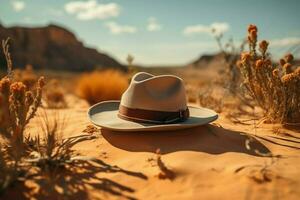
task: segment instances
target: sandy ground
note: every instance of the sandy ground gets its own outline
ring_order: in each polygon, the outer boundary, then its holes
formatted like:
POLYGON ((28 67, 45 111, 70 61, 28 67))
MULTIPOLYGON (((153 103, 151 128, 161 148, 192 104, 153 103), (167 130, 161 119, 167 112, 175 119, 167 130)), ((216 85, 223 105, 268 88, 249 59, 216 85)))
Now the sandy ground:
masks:
MULTIPOLYGON (((94 133, 98 138, 77 144, 75 148, 81 155, 92 156, 98 159, 99 163, 64 175, 63 181, 51 182, 51 184, 56 184, 57 192, 48 199, 221 199, 300 199, 300 137, 299 132, 285 129, 280 129, 279 133, 274 133, 273 125, 262 125, 255 129, 251 120, 248 124, 234 124, 224 117, 226 112, 220 114, 219 119, 212 124, 182 131, 162 132, 143 132, 121 133, 104 130, 94 133), (160 179, 158 175, 160 171, 156 163, 156 149, 161 149, 162 160, 167 167, 175 173, 175 179, 160 179), (66 193, 62 196, 62 190, 66 193)), ((86 114, 88 104, 74 97, 68 97, 72 108, 59 110, 59 114, 67 119, 67 126, 64 130, 64 138, 80 134, 89 124, 86 114)), ((18 199, 28 197, 32 199, 42 199, 37 188, 47 187, 45 183, 33 184, 29 182, 32 191, 23 191, 14 186, 8 194, 15 194, 18 199), (16 195, 22 191, 22 195, 16 195)), ((29 130, 37 125, 40 121, 36 118, 30 125, 29 130)), ((46 110, 50 117, 55 115, 56 111, 46 110)))
MULTIPOLYGON (((228 115, 234 113, 237 107, 234 101, 224 106, 217 121, 211 124, 187 130, 167 132, 139 132, 121 133, 104 130, 99 130, 93 133, 97 138, 81 142, 74 147, 76 151, 82 155, 96 158, 91 165, 81 165, 59 175, 52 180, 25 181, 26 187, 15 185, 1 198, 6 199, 157 199, 245 199, 249 200, 256 199, 300 199, 300 130, 284 129, 278 125, 262 124, 258 126, 256 121, 250 120, 251 116, 244 115, 242 119, 238 116, 235 123, 229 120, 228 115), (160 148, 162 161, 176 176, 172 179, 159 179, 160 170, 156 163, 157 157, 156 152, 160 148), (56 192, 52 192, 50 196, 45 197, 41 192, 50 190, 49 184, 54 187, 56 192)), ((68 95, 67 100, 69 107, 65 109, 45 110, 49 118, 59 115, 64 118, 67 123, 63 131, 63 138, 85 134, 83 130, 90 125, 86 113, 89 106, 85 101, 79 99, 73 95, 68 95)), ((188 77, 188 83, 198 87, 214 78, 217 74, 211 70, 206 71, 178 70, 175 74, 183 75, 182 78, 188 77)), ((28 132, 35 134, 41 121, 40 117, 35 117, 29 125, 28 132)))

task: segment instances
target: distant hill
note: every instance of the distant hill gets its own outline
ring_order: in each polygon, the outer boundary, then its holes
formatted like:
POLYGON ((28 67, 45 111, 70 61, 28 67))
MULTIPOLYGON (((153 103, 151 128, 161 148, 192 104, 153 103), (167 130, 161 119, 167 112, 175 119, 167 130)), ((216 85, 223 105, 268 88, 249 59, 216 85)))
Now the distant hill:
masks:
POLYGON ((222 53, 217 53, 215 54, 204 54, 200 56, 195 60, 188 64, 189 67, 201 69, 213 69, 218 71, 223 68, 224 68, 224 57, 222 53))
MULTIPOLYGON (((76 37, 73 33, 61 27, 55 25, 51 25, 44 27, 33 28, 17 27, 8 27, 10 28, 3 27, 0 23, 0 39, 2 40, 11 37, 10 50, 15 67, 23 68, 27 64, 31 64, 36 69, 52 69, 80 71, 107 68, 112 68, 126 70, 126 67, 122 65, 117 61, 109 56, 94 49, 86 47, 76 37)), ((6 64, 1 47, 0 63, 2 68, 6 64)))
MULTIPOLYGON (((213 54, 204 54, 202 55, 197 59, 189 65, 197 68, 204 68, 208 66, 209 65, 216 63, 224 63, 224 54, 220 52, 219 53, 213 54)), ((240 56, 236 55, 229 55, 230 57, 230 59, 236 59, 240 56)))

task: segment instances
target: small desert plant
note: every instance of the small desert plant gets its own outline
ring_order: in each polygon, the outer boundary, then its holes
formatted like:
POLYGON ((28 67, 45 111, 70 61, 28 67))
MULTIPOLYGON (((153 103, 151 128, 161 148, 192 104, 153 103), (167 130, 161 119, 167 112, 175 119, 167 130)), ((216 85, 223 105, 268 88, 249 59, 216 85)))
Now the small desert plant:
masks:
POLYGON ((7 59, 8 75, 0 80, 0 132, 2 137, 4 137, 13 151, 15 160, 19 160, 20 154, 22 150, 24 138, 24 131, 26 126, 29 122, 34 116, 41 102, 42 92, 42 88, 44 85, 44 78, 42 77, 38 80, 37 84, 37 88, 33 91, 34 90, 28 90, 26 86, 23 82, 14 82, 13 79, 12 66, 12 62, 10 56, 8 52, 8 40, 5 42, 3 42, 3 47, 6 58, 7 59))
POLYGON ((0 186, 2 190, 9 186, 12 182, 16 180, 20 174, 25 170, 21 169, 19 164, 26 153, 26 147, 24 133, 26 126, 34 116, 41 102, 42 88, 44 85, 44 80, 42 76, 38 81, 36 89, 32 90, 28 89, 26 85, 22 82, 18 82, 14 80, 14 74, 12 70, 12 62, 9 51, 8 38, 6 41, 2 41, 4 55, 5 55, 7 66, 7 76, 0 80, 0 134, 1 138, 0 159, 1 176, 0 181, 1 181, 0 186))
POLYGON ((0 90, 1 100, 0 105, 1 109, 0 122, 1 125, 0 130, 1 134, 7 138, 15 137, 19 137, 19 139, 23 139, 22 135, 25 127, 34 116, 41 102, 42 90, 43 84, 44 86, 43 78, 39 79, 36 90, 36 96, 34 96, 32 91, 28 91, 25 85, 21 82, 13 82, 7 77, 0 79, 0 90))
POLYGON ((80 160, 77 153, 71 148, 80 141, 92 139, 96 137, 95 135, 87 134, 82 134, 78 136, 75 136, 64 139, 63 134, 65 127, 65 120, 60 118, 57 114, 53 119, 50 119, 45 112, 41 117, 41 122, 39 123, 41 127, 40 132, 37 136, 29 136, 26 138, 26 142, 30 148, 29 158, 24 161, 38 167, 42 170, 48 172, 52 172, 60 167, 64 167, 69 164, 73 163, 75 161, 80 160))
POLYGON ((223 57, 225 66, 226 67, 222 72, 221 83, 226 85, 224 86, 233 94, 235 94, 237 90, 239 82, 240 82, 240 75, 239 71, 236 66, 237 62, 239 59, 238 55, 244 50, 244 47, 246 43, 247 42, 243 41, 238 49, 236 45, 235 45, 232 38, 229 39, 227 43, 223 44, 222 40, 223 38, 223 34, 221 33, 217 33, 215 29, 212 29, 212 32, 223 57), (225 71, 225 75, 224 77, 224 73, 225 71))
POLYGON ((300 67, 294 70, 292 65, 293 57, 291 54, 286 55, 285 58, 280 60, 280 65, 278 66, 273 65, 270 57, 267 51, 269 43, 263 39, 259 44, 259 54, 257 51, 257 27, 254 25, 249 25, 248 30, 248 36, 249 52, 245 52, 241 54, 241 58, 239 66, 243 78, 242 87, 245 93, 244 97, 249 97, 254 100, 257 105, 263 109, 265 118, 270 121, 283 123, 300 122, 300 67))
POLYGON ((128 81, 127 76, 122 73, 118 71, 112 70, 107 70, 105 71, 97 71, 87 74, 82 75, 79 79, 77 89, 78 89, 78 93, 80 97, 87 100, 91 104, 97 103, 101 101, 110 100, 117 100, 121 98, 121 96, 128 86, 128 81))
POLYGON ((129 73, 132 74, 134 74, 138 72, 137 68, 133 65, 134 57, 131 55, 129 53, 126 59, 129 73))
POLYGON ((44 94, 44 99, 46 103, 48 108, 65 108, 67 107, 67 103, 65 99, 65 92, 63 88, 60 85, 58 81, 59 80, 53 79, 47 83, 44 94))

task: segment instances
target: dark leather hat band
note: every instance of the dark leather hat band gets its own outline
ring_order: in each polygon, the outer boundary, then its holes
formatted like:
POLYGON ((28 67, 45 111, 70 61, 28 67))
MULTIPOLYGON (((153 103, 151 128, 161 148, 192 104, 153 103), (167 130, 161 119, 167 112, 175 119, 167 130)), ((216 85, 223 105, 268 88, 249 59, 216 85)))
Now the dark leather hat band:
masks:
POLYGON ((119 109, 118 117, 125 120, 143 123, 165 124, 180 122, 184 121, 189 118, 189 111, 188 106, 185 110, 181 110, 174 112, 157 111, 140 109, 129 108, 122 105, 121 106, 120 104, 119 109))

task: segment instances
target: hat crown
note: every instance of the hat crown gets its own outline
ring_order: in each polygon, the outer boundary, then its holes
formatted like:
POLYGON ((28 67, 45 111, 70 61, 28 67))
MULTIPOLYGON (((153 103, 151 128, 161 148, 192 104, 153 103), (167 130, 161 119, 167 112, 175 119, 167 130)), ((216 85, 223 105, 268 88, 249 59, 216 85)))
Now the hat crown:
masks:
POLYGON ((121 105, 129 108, 149 110, 158 111, 162 111, 175 112, 181 110, 185 110, 187 107, 186 97, 184 85, 182 79, 176 76, 171 75, 167 75, 155 76, 151 74, 145 72, 141 72, 134 75, 132 79, 130 84, 127 90, 123 94, 121 100, 121 105))

